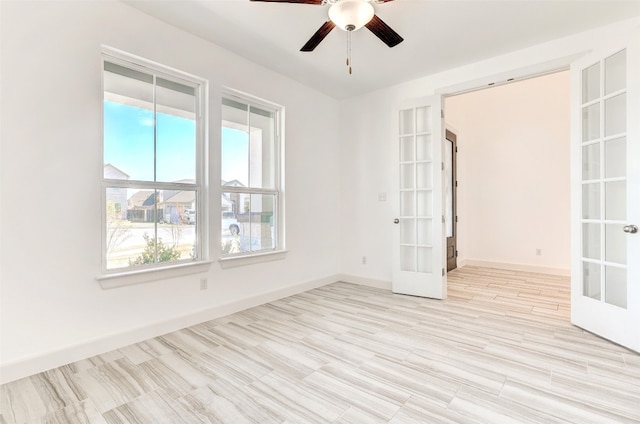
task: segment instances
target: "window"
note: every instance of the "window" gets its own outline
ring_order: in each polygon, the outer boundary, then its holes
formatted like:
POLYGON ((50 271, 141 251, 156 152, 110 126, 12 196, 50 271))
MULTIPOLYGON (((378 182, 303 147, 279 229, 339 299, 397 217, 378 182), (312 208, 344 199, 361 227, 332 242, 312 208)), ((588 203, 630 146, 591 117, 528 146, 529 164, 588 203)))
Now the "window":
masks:
POLYGON ((104 215, 103 272, 119 272, 143 269, 154 269, 182 263, 202 261, 203 256, 203 233, 196 218, 204 203, 203 183, 203 126, 200 100, 206 81, 136 59, 128 60, 104 55, 103 144, 103 207, 104 215))
POLYGON ((242 256, 283 250, 282 212, 281 169, 282 136, 281 131, 282 108, 256 99, 250 99, 240 95, 228 93, 222 98, 222 139, 221 164, 222 186, 221 213, 221 244, 223 257, 242 256))

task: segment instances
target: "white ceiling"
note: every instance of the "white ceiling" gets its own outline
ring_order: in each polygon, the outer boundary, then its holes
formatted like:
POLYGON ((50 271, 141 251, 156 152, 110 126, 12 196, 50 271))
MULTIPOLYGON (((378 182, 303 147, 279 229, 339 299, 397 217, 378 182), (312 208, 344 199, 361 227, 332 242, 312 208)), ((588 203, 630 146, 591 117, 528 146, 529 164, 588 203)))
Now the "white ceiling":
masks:
POLYGON ((640 15, 640 1, 594 0, 497 0, 400 0, 374 5, 377 15, 404 38, 404 42, 390 49, 364 27, 353 34, 352 49, 353 74, 349 75, 345 66, 347 34, 336 27, 313 52, 299 52, 302 46, 327 19, 328 6, 285 3, 270 3, 245 0, 124 0, 128 4, 146 13, 228 49, 257 63, 301 82, 338 99, 342 99, 509 52, 582 31, 640 15))

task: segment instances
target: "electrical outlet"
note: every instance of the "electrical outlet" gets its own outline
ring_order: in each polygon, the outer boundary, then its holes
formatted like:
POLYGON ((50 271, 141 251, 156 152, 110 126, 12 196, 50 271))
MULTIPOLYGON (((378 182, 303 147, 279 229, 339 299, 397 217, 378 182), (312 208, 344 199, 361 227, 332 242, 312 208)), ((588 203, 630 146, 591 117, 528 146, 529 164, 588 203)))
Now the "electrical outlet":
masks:
POLYGON ((367 264, 367 258, 368 257, 364 256, 362 258, 362 264, 365 265, 367 264))
POLYGON ((536 254, 537 256, 541 256, 541 249, 536 249, 536 254))
POLYGON ((380 192, 378 195, 378 200, 381 201, 386 201, 387 199, 387 193, 385 192, 380 192))
POLYGON ((201 278, 200 281, 200 290, 206 290, 208 287, 208 282, 207 278, 201 278))

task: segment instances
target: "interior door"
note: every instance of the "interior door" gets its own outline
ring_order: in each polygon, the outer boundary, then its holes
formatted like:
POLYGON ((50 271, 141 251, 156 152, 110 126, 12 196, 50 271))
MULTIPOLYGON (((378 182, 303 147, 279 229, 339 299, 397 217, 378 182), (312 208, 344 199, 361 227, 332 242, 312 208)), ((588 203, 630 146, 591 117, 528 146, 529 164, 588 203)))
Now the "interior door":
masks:
POLYGON ((589 54, 572 65, 572 111, 573 115, 572 168, 572 322, 578 326, 636 351, 640 351, 640 233, 636 230, 640 223, 640 118, 640 34, 635 34, 627 44, 602 52, 589 54))
POLYGON ((457 135, 447 128, 445 134, 444 150, 443 154, 444 158, 444 170, 445 218, 446 249, 447 273, 457 267, 457 182, 457 135))
POLYGON ((396 293, 442 299, 446 297, 445 254, 445 244, 443 202, 443 165, 442 156, 443 130, 441 114, 442 107, 441 96, 436 95, 403 105, 398 113, 396 138, 397 188, 397 213, 394 224, 392 291, 396 293))

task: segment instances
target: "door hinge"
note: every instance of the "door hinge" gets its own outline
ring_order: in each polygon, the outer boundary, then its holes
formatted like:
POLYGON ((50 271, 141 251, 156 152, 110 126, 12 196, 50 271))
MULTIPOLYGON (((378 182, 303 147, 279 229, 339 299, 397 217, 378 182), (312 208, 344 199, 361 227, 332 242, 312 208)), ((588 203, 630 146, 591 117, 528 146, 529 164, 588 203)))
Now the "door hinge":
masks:
POLYGON ((446 168, 444 166, 444 162, 441 162, 441 169, 443 170, 446 168))
POLYGON ((459 253, 457 249, 455 252, 455 256, 458 257, 459 253))
POLYGON ((442 215, 442 223, 445 223, 445 217, 446 216, 442 215))
POLYGON ((444 110, 441 109, 441 118, 444 118, 445 114, 444 116, 444 110))
POLYGON ((446 269, 442 268, 442 276, 446 275, 445 274, 445 270, 446 269))
POLYGON ((458 181, 455 182, 455 187, 458 187, 458 181))
POLYGON ((455 222, 457 223, 459 219, 457 215, 455 218, 455 222))
POLYGON ((458 150, 458 147, 456 147, 455 151, 457 154, 458 150))

